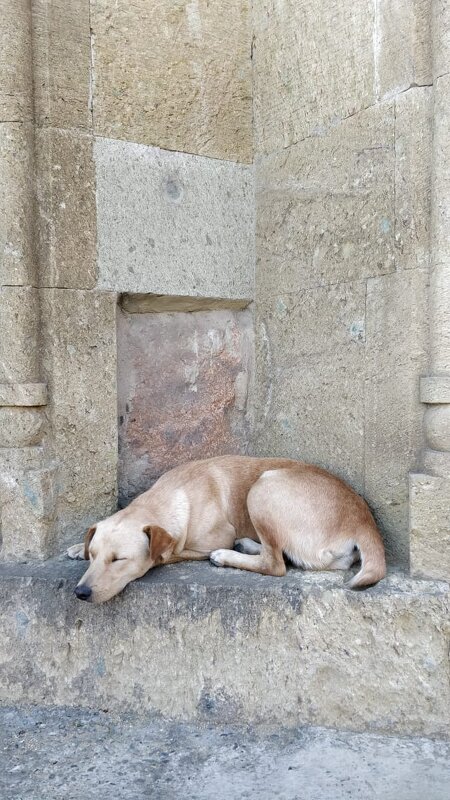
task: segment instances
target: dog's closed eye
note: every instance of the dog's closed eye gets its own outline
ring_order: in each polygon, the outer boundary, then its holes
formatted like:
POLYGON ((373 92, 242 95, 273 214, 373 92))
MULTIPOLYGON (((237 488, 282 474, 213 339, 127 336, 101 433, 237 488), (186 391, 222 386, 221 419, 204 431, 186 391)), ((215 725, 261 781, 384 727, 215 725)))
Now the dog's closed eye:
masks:
POLYGON ((111 560, 113 562, 125 560, 127 559, 123 557, 122 558, 113 556, 111 560))

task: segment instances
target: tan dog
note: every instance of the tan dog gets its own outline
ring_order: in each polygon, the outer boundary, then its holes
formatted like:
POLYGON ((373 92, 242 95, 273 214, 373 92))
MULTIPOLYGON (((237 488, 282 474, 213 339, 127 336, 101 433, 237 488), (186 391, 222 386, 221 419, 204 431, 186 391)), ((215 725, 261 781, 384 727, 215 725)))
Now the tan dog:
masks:
POLYGON ((137 497, 130 505, 90 528, 83 543, 68 549, 69 557, 90 559, 90 566, 75 589, 78 599, 101 603, 115 596, 131 581, 142 576, 155 565, 195 559, 210 559, 216 566, 228 566, 276 576, 286 574, 284 555, 297 566, 307 569, 348 569, 361 558, 362 566, 348 586, 355 588, 372 585, 385 576, 386 567, 383 543, 372 516, 364 500, 341 480, 317 467, 287 459, 271 459, 240 456, 225 456, 189 463, 174 469, 162 476, 151 489, 137 497))

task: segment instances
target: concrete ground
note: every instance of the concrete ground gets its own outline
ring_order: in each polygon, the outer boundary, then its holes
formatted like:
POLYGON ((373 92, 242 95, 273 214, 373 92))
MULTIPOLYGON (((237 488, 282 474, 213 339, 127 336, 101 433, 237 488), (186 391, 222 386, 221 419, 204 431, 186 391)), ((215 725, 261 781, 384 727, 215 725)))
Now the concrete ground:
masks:
POLYGON ((450 793, 450 743, 420 738, 391 738, 374 734, 346 733, 317 728, 304 728, 274 732, 229 726, 209 728, 134 718, 114 718, 107 711, 95 712, 70 708, 48 709, 0 709, 0 797, 4 800, 111 800, 140 800, 146 798, 153 800, 275 800, 361 800, 448 800, 450 793))

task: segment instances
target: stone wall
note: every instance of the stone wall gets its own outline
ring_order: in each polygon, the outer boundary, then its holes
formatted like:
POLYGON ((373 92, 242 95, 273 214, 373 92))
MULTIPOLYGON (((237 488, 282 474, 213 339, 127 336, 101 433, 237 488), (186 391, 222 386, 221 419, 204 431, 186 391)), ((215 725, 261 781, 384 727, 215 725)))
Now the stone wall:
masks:
POLYGON ((336 471, 366 496, 384 532, 390 559, 407 566, 409 557, 408 508, 408 472, 418 464, 422 445, 422 408, 419 397, 419 377, 427 371, 429 251, 432 99, 430 1, 418 0, 414 3, 361 1, 357 3, 267 1, 254 5, 254 121, 257 228, 257 286, 256 293, 258 362, 255 449, 263 453, 277 453, 310 460, 336 471))
MULTIPOLYGON (((121 314, 137 314, 154 342, 158 326, 167 331, 167 360, 181 357, 176 331, 184 338, 197 319, 202 337, 209 321, 220 337, 235 325, 239 345, 223 348, 224 408, 232 409, 233 424, 204 436, 198 453, 248 449, 250 421, 254 454, 288 455, 317 462, 344 476, 367 497, 383 529, 391 561, 408 566, 410 538, 413 572, 434 577, 450 577, 440 552, 450 527, 445 499, 450 493, 449 385, 450 373, 448 216, 449 8, 444 0, 360 0, 356 3, 281 0, 209 2, 205 0, 162 0, 158 3, 92 0, 0 0, 1 67, 0 110, 1 177, 0 222, 0 490, 2 558, 43 557, 77 538, 88 524, 116 508, 118 492, 117 321, 121 314), (256 378, 251 375, 249 305, 255 296, 256 263, 256 378), (417 468, 422 472, 411 479, 410 532, 408 528, 408 473, 417 468), (252 402, 247 406, 247 378, 252 385, 252 402)), ((139 487, 158 473, 154 466, 135 476, 139 487)), ((152 375, 151 351, 144 368, 152 375)), ((173 461, 157 459, 160 470, 173 461)), ((167 434, 167 419, 158 430, 167 434)))

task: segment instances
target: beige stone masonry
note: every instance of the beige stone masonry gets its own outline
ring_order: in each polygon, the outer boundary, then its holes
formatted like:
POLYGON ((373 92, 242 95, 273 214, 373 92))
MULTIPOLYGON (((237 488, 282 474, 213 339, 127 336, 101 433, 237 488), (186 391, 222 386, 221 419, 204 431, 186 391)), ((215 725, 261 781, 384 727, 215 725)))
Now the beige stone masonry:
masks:
POLYGON ((248 162, 252 160, 251 49, 250 11, 247 0, 228 0, 219 3, 206 0, 188 4, 185 0, 133 1, 91 0, 91 17, 93 56, 95 75, 93 87, 94 131, 101 136, 132 141, 164 148, 230 160, 248 162))
POLYGON ((31 51, 31 0, 0 0, 0 122, 16 122, 33 121, 33 99, 30 90, 33 81, 31 51))

